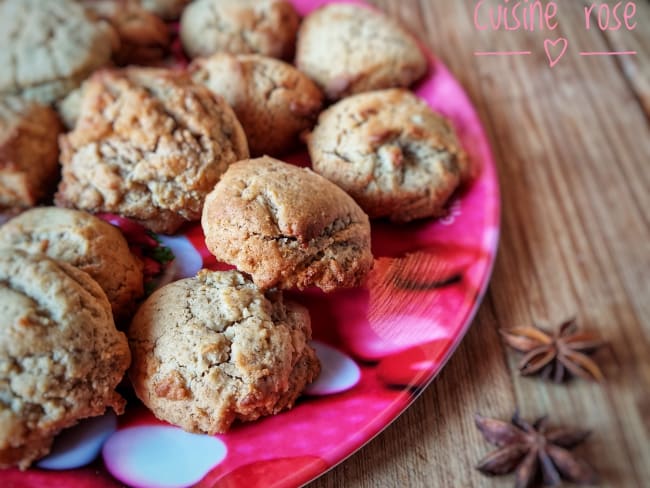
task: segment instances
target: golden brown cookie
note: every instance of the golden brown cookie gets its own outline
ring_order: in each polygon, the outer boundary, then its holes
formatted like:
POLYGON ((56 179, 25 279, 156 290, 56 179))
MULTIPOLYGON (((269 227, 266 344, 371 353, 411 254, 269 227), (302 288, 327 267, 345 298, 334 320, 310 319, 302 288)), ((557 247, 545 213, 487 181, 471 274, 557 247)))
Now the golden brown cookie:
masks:
POLYGON ((296 57, 296 65, 322 88, 329 100, 336 100, 359 92, 396 87, 407 87, 426 73, 427 61, 414 38, 395 21, 377 10, 364 6, 342 3, 332 3, 316 10, 305 18, 299 30, 296 57))
POLYGON ((120 323, 125 320, 129 320, 134 309, 136 300, 143 296, 143 275, 141 262, 131 254, 127 241, 118 229, 100 219, 81 211, 51 207, 41 207, 26 211, 0 227, 0 248, 9 247, 21 249, 31 253, 43 253, 54 259, 66 262, 87 273, 100 285, 108 297, 116 322, 120 323))
POLYGON ((249 421, 290 408, 303 390, 319 374, 320 366, 314 350, 308 344, 311 334, 309 314, 302 306, 283 300, 281 292, 263 293, 248 279, 236 271, 217 272, 202 270, 196 277, 174 282, 154 292, 141 307, 134 318, 128 334, 133 356, 133 362, 129 375, 137 395, 158 418, 179 426, 188 431, 213 434, 226 432, 234 420, 249 421))
POLYGON ((16 97, 2 97, 0 101, 0 208, 24 208, 34 206, 41 200, 52 193, 58 180, 58 158, 59 152, 57 138, 63 128, 55 112, 50 108, 34 102, 25 101, 16 97))
POLYGON ((61 98, 77 86, 94 70, 109 63, 113 50, 120 46, 113 29, 106 23, 93 18, 80 3, 70 0, 2 0, 0 6, 0 97, 16 95, 48 104, 61 98))
POLYGON ((256 53, 282 59, 289 59, 293 56, 296 34, 300 19, 292 4, 286 0, 196 0, 188 5, 183 12, 180 25, 180 37, 186 53, 191 57, 205 56, 222 51, 237 54, 247 54, 256 53))
POLYGON ((0 252, 0 309, 2 313, 0 334, 0 468, 18 466, 23 469, 49 452, 53 438, 58 432, 84 418, 100 415, 111 406, 118 414, 123 412, 124 400, 114 391, 130 364, 130 354, 126 337, 115 328, 109 303, 99 285, 85 273, 70 265, 52 260, 44 255, 30 255, 18 249, 0 252))
POLYGON ((194 80, 204 84, 214 92, 224 97, 235 112, 247 136, 251 155, 258 156, 267 154, 274 156, 286 153, 297 145, 299 135, 312 127, 322 105, 322 94, 317 86, 306 76, 287 63, 276 59, 258 55, 233 55, 225 53, 218 53, 206 58, 201 58, 194 61, 190 68, 194 80))
POLYGON ((459 185, 468 167, 467 158, 450 123, 409 91, 402 89, 392 89, 359 94, 342 100, 322 113, 314 130, 307 141, 314 170, 347 191, 371 218, 388 216, 392 221, 403 222, 419 218, 439 215, 445 203, 459 185))
POLYGON ((95 16, 110 23, 119 38, 119 48, 113 55, 113 59, 118 65, 139 64, 151 63, 162 59, 168 51, 170 43, 170 38, 167 26, 163 20, 154 14, 143 8, 137 0, 87 0, 84 4, 95 16))
POLYGON ((359 285, 373 264, 370 243, 370 228, 368 218, 351 197, 335 185, 308 169, 295 166, 267 157, 238 162, 231 166, 207 198, 201 221, 208 249, 221 261, 234 265, 241 271, 250 274, 259 288, 303 288, 315 286, 327 291, 359 285))
POLYGON ((203 86, 195 83, 184 73, 148 68, 127 68, 129 69, 98 72, 85 84, 79 119, 73 131, 61 137, 62 180, 55 198, 57 205, 97 212, 115 213, 138 221, 154 232, 173 233, 182 223, 199 219, 204 200, 228 165, 248 156, 246 137, 233 111, 222 99, 203 86))

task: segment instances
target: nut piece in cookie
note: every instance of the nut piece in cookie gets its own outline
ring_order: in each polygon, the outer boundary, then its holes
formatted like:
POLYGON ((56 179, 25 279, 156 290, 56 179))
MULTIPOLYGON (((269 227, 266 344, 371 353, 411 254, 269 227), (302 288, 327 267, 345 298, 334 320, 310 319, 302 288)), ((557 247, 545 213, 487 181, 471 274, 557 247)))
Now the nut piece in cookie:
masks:
POLYGON ((450 123, 409 91, 402 89, 390 89, 356 95, 340 101, 322 113, 314 130, 308 138, 308 146, 314 170, 339 186, 351 195, 370 217, 389 217, 392 221, 404 222, 420 218, 440 215, 447 200, 469 173, 468 160, 450 123))
POLYGON ((396 22, 380 12, 369 7, 343 3, 334 3, 316 10, 305 18, 298 33, 296 65, 323 89, 328 99, 335 100, 360 92, 396 87, 407 87, 424 75, 427 69, 427 61, 414 38, 396 22))
POLYGON ((299 135, 304 131, 312 128, 316 118, 321 109, 323 96, 318 87, 306 76, 290 65, 280 60, 259 55, 233 55, 225 53, 218 53, 209 57, 195 60, 189 68, 194 80, 204 84, 214 92, 224 97, 235 112, 247 136, 251 155, 255 156, 268 155, 275 156, 285 154, 297 145, 299 135))
POLYGON ((45 1, 41 0, 2 0, 0 4, 0 75, 0 99, 10 95, 16 95, 48 104, 61 98, 76 87, 96 69, 109 63, 114 49, 120 45, 114 31, 106 22, 97 20, 85 10, 81 4, 72 0, 45 1))
POLYGON ((292 4, 286 0, 196 0, 187 6, 183 12, 180 24, 180 37, 186 53, 191 57, 205 56, 222 51, 237 54, 249 54, 256 53, 286 60, 293 56, 295 41, 300 19, 292 4))
POLYGON ((131 254, 126 240, 118 229, 102 220, 87 213, 75 210, 52 207, 39 207, 25 212, 14 218, 0 228, 0 248, 17 248, 32 253, 42 253, 54 259, 66 262, 87 273, 101 286, 111 304, 114 317, 117 323, 129 320, 134 309, 136 300, 143 296, 143 274, 141 262, 131 254))
POLYGON ((128 334, 133 356, 133 363, 129 375, 137 395, 158 418, 179 426, 188 431, 213 434, 226 432, 234 420, 250 421, 291 408, 299 394, 319 375, 320 365, 313 349, 308 343, 311 337, 309 312, 300 305, 284 300, 281 292, 262 293, 251 281, 236 271, 215 272, 203 270, 195 277, 174 282, 154 292, 140 308, 133 320, 128 334))
POLYGON ((63 128, 55 112, 49 107, 33 102, 25 101, 16 97, 2 97, 0 101, 0 210, 11 208, 25 208, 33 206, 54 191, 58 178, 58 159, 59 151, 57 139, 63 128))
POLYGON ((101 415, 111 406, 118 414, 123 412, 125 402, 115 390, 130 363, 130 354, 126 337, 115 328, 109 303, 99 285, 85 273, 66 263, 54 261, 43 255, 30 255, 18 249, 0 252, 0 400, 0 468, 15 466, 25 469, 35 460, 48 453, 54 437, 58 432, 84 418, 101 415))
POLYGON ((136 220, 154 232, 174 233, 183 222, 199 220, 205 198, 230 163, 249 157, 246 136, 234 113, 224 100, 183 73, 151 68, 129 68, 124 70, 100 71, 85 83, 79 118, 73 131, 60 138, 62 178, 55 200, 57 205, 90 211, 115 213, 136 220))
POLYGON ((170 38, 167 26, 160 18, 140 6, 136 0, 93 0, 83 2, 87 9, 100 19, 107 21, 113 28, 119 38, 119 49, 113 55, 113 59, 118 65, 139 64, 151 63, 160 60, 167 53, 170 43, 170 38))
POLYGON ((201 221, 208 249, 221 261, 234 265, 241 271, 250 274, 257 286, 263 289, 275 287, 284 289, 316 286, 327 292, 340 288, 358 286, 374 264, 370 244, 370 227, 368 217, 348 194, 332 183, 306 168, 302 168, 267 157, 237 162, 230 167, 207 198, 201 221))

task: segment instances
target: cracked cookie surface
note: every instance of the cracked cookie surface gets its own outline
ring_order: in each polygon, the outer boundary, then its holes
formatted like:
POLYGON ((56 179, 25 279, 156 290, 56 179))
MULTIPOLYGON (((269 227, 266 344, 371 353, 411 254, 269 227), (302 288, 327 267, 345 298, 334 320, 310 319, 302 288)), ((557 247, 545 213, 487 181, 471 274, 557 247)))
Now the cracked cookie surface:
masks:
POLYGON ((336 100, 359 92, 397 87, 407 87, 426 73, 427 61, 414 38, 399 24, 382 13, 371 8, 352 4, 334 3, 315 10, 304 19, 298 33, 296 53, 296 66, 318 84, 330 100, 336 100))
POLYGON ((215 271, 202 270, 197 276, 172 283, 154 292, 138 311, 129 330, 129 342, 133 355, 133 363, 129 374, 138 397, 159 418, 179 426, 188 431, 213 434, 226 432, 234 420, 251 421, 263 416, 275 414, 292 406, 302 391, 319 373, 320 365, 313 349, 308 343, 312 335, 308 311, 300 305, 283 300, 281 292, 262 293, 251 281, 236 271, 215 271))
POLYGON ((247 135, 251 156, 271 155, 276 156, 287 152, 297 145, 300 133, 312 127, 321 108, 323 96, 318 87, 306 76, 290 65, 282 61, 259 55, 234 55, 223 53, 218 53, 209 57, 195 60, 190 68, 194 80, 204 84, 214 92, 224 97, 235 112, 247 135))
POLYGON ((450 123, 409 91, 402 89, 391 89, 359 94, 342 100, 322 113, 315 128, 307 139, 313 169, 348 192, 371 217, 388 217, 395 222, 404 222, 420 218, 440 215, 446 202, 459 185, 467 178, 470 170, 467 158, 450 123))
POLYGON ((251 275, 256 285, 263 289, 274 287, 286 289, 296 287, 301 289, 313 286, 329 291, 341 288, 358 286, 372 266, 373 260, 370 245, 370 227, 368 217, 348 194, 332 183, 308 169, 291 165, 269 157, 264 157, 234 163, 207 197, 201 221, 208 249, 220 260, 236 266, 239 270, 251 275))
POLYGON ((199 220, 204 200, 229 164, 249 156, 246 137, 234 113, 224 100, 205 87, 194 82, 185 74, 161 69, 145 68, 122 69, 97 72, 84 86, 79 118, 73 131, 60 138, 62 178, 55 200, 58 206, 72 207, 93 212, 110 212, 134 219, 154 232, 173 233, 183 222, 199 220))
POLYGON ((18 466, 24 469, 37 459, 48 453, 54 436, 62 429, 73 425, 80 419, 103 414, 108 407, 122 414, 125 402, 114 390, 122 378, 131 360, 126 337, 115 328, 109 303, 99 285, 85 273, 66 263, 57 262, 43 255, 30 255, 18 249, 0 253, 0 394, 0 467, 18 466))
POLYGON ((0 211, 4 208, 24 208, 36 205, 39 201, 53 192, 58 178, 58 157, 59 151, 57 139, 63 128, 55 112, 49 107, 15 97, 0 97, 0 211))
POLYGON ((0 96, 17 95, 47 104, 61 98, 77 86, 94 70, 110 62, 111 55, 118 42, 113 29, 103 21, 95 21, 84 9, 82 5, 71 0, 3 0, 0 4, 0 64, 0 96))
POLYGON ((285 0, 196 0, 188 5, 183 12, 180 24, 180 37, 186 53, 191 57, 205 56, 221 51, 237 54, 247 54, 256 53, 277 58, 288 59, 293 56, 295 41, 300 19, 292 4, 285 0))
POLYGON ((53 259, 66 262, 89 274, 103 289, 111 305, 115 320, 119 323, 130 318, 130 314, 134 311, 135 301, 143 295, 143 275, 141 262, 131 254, 127 241, 118 229, 102 220, 82 211, 52 207, 39 207, 25 212, 14 218, 0 228, 0 248, 6 247, 21 249, 27 252, 45 254, 53 259))

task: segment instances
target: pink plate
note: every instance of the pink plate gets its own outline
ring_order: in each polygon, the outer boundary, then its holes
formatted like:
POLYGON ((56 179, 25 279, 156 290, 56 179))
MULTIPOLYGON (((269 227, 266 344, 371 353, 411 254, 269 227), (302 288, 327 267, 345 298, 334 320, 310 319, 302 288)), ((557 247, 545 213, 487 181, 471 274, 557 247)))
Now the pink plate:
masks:
MULTIPOLYGON (((433 108, 451 119, 477 170, 475 179, 451 201, 447 217, 398 226, 379 221, 373 223, 373 251, 377 261, 365 287, 326 295, 319 292, 291 293, 292 298, 306 305, 312 313, 315 346, 324 371, 292 410, 251 423, 236 425, 228 434, 216 436, 193 435, 159 421, 134 399, 130 397, 127 413, 116 421, 112 416, 85 422, 56 438, 55 453, 25 473, 17 470, 0 471, 0 485, 27 487, 64 486, 72 488, 121 486, 172 487, 186 486, 215 487, 287 487, 303 485, 331 468, 368 442, 406 409, 441 369, 465 335, 488 284, 498 242, 499 226, 499 193, 494 161, 481 123, 462 87, 439 60, 430 57, 430 72, 414 91, 433 108)), ((168 280, 194 274, 200 267, 220 268, 204 247, 200 226, 195 225, 179 236, 162 240, 177 255, 168 271, 168 280)), ((327 0, 293 0, 303 16, 327 0)), ((288 159, 296 164, 309 164, 306 153, 288 159)))

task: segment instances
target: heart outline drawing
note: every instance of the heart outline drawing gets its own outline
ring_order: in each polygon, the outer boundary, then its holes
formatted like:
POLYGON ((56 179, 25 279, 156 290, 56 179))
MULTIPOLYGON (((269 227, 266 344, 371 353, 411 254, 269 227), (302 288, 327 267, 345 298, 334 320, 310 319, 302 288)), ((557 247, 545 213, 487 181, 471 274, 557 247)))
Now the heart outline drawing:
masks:
POLYGON ((566 52, 568 47, 568 40, 562 37, 553 41, 549 39, 544 39, 544 49, 548 59, 550 68, 552 68, 556 65, 566 52), (551 53, 550 49, 551 47, 555 48, 559 44, 563 45, 561 51, 555 56, 551 53))

